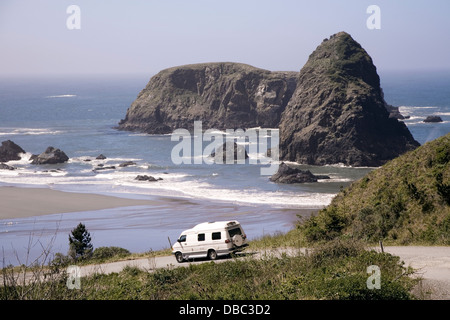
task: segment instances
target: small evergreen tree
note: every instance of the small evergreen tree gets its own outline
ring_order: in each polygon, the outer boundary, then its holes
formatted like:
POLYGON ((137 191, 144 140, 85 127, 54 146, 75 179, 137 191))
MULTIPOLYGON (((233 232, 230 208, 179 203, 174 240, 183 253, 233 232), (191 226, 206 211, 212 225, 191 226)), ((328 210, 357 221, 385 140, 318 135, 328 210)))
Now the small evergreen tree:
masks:
POLYGON ((74 260, 76 261, 80 259, 86 259, 91 257, 93 252, 93 246, 91 240, 90 234, 87 230, 84 224, 79 223, 77 227, 71 231, 71 233, 69 236, 69 251, 68 255, 74 260))

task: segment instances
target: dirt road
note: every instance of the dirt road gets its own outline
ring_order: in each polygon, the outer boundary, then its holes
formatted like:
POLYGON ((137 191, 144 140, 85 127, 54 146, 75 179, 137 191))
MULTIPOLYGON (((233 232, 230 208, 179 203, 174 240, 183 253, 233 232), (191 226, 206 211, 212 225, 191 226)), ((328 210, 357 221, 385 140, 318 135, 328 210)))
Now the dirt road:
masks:
POLYGON ((422 292, 418 295, 426 294, 422 298, 437 300, 441 299, 450 300, 450 247, 409 246, 393 246, 391 247, 385 247, 385 252, 387 252, 400 257, 405 262, 405 266, 410 266, 417 270, 417 274, 424 279, 417 290, 422 292))

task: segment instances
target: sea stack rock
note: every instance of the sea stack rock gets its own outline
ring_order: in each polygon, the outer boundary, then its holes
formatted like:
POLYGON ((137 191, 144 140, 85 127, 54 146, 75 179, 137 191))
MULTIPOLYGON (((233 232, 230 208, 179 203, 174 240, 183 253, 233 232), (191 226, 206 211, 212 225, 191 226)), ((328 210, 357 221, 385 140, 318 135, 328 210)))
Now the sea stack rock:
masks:
POLYGON ((228 150, 227 149, 227 143, 225 143, 221 146, 217 148, 216 149, 215 151, 211 153, 211 157, 213 157, 220 160, 221 159, 224 163, 228 163, 233 162, 239 160, 244 160, 249 158, 248 154, 244 146, 240 145, 239 145, 235 142, 234 141, 232 145, 230 141, 229 143, 228 150), (232 150, 232 154, 227 153, 232 150))
POLYGON ((370 56, 348 33, 340 32, 323 41, 311 55, 298 76, 297 87, 282 116, 280 124, 280 160, 316 165, 340 163, 355 166, 379 166, 407 151, 412 150, 419 146, 403 122, 389 116, 380 85, 380 79, 370 56))
POLYGON ((0 150, 0 162, 6 162, 10 161, 19 160, 21 159, 20 154, 25 153, 25 151, 19 146, 12 141, 10 140, 6 140, 1 143, 0 150))
POLYGON ((280 128, 280 160, 319 165, 340 163, 353 166, 379 166, 403 153, 419 146, 404 123, 397 120, 403 117, 398 110, 385 102, 378 74, 370 56, 348 33, 340 32, 323 41, 311 55, 300 72, 273 72, 238 63, 206 63, 169 68, 160 72, 152 78, 127 111, 125 119, 120 121, 118 128, 122 130, 138 131, 153 134, 168 134, 179 128, 193 130, 194 121, 201 120, 203 129, 244 129, 253 127, 280 128))
POLYGON ((317 176, 313 174, 308 170, 303 170, 289 166, 283 162, 279 165, 278 172, 269 178, 270 181, 278 183, 285 183, 289 184, 296 183, 301 183, 316 182, 320 179, 328 179, 331 177, 320 175, 322 176, 317 176))
POLYGON ((150 79, 149 83, 139 94, 128 110, 125 119, 121 120, 118 129, 136 131, 154 134, 167 134, 178 128, 193 129, 194 121, 201 120, 204 129, 213 128, 218 130, 256 127, 277 128, 281 115, 296 87, 297 72, 273 72, 238 63, 204 63, 170 68, 162 71, 150 79))
POLYGON ((53 147, 49 146, 44 152, 39 155, 35 157, 33 157, 31 164, 41 165, 42 164, 56 164, 63 163, 69 160, 68 156, 62 151, 53 147))

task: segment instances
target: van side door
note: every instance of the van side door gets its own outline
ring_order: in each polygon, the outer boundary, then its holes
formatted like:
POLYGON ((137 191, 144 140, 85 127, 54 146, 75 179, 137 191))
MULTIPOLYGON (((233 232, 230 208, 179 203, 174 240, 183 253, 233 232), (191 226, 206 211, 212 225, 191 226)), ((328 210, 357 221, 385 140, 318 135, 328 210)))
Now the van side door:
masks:
POLYGON ((194 252, 197 245, 197 243, 196 234, 192 233, 188 233, 186 236, 186 241, 185 241, 183 246, 184 248, 184 253, 188 254, 192 254, 193 250, 194 252))

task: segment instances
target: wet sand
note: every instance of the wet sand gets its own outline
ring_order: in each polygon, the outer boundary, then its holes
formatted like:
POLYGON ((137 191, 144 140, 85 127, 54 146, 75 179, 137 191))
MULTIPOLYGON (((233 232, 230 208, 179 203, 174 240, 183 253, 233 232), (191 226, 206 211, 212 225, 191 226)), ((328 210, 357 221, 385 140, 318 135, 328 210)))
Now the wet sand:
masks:
POLYGON ((148 200, 128 199, 111 196, 82 193, 65 192, 43 188, 27 188, 5 187, 0 187, 0 219, 6 219, 21 218, 51 214, 60 213, 90 211, 113 208, 154 204, 154 201, 148 200))

